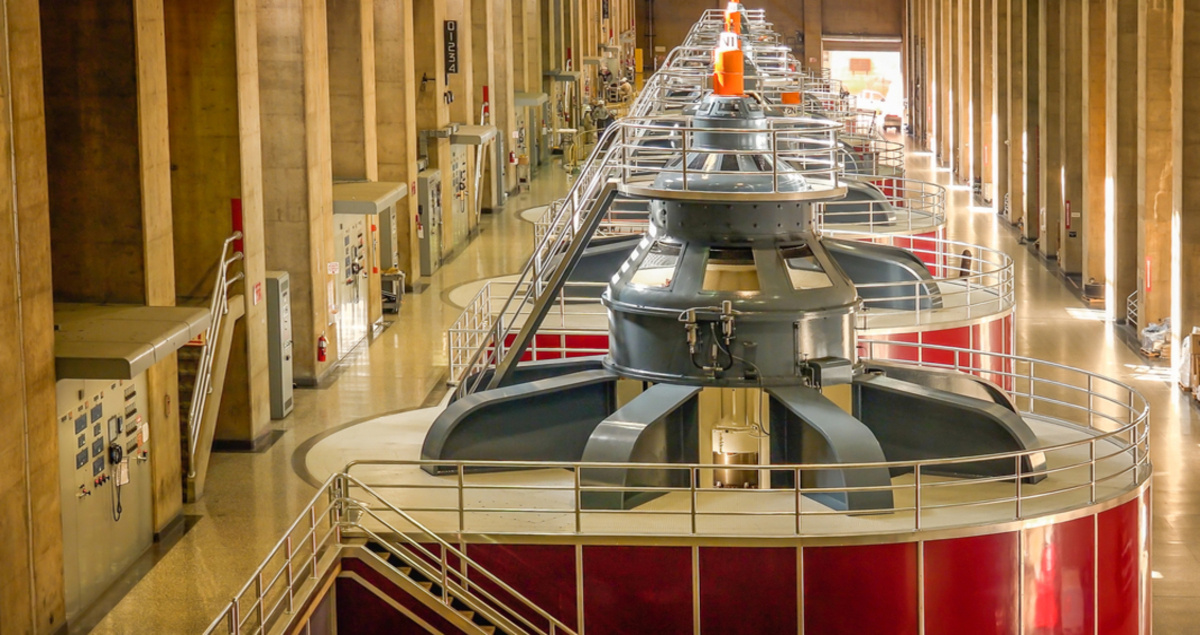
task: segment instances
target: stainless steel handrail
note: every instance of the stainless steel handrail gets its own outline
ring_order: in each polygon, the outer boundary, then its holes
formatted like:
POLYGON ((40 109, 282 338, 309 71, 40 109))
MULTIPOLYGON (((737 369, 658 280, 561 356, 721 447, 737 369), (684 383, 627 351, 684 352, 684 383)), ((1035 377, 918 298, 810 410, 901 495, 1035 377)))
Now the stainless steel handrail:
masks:
MULTIPOLYGON (((231 278, 228 274, 229 266, 242 259, 244 254, 240 251, 234 252, 230 257, 229 252, 234 242, 243 238, 242 232, 236 231, 224 241, 220 258, 210 305, 210 324, 207 330, 197 371, 188 416, 189 446, 189 459, 194 458, 196 454, 208 395, 212 392, 212 370, 224 317, 228 312, 228 290, 231 285, 244 278, 244 273, 240 272, 231 278)), ((196 477, 195 461, 190 459, 188 478, 196 477)))
POLYGON ((259 635, 277 631, 296 617, 296 603, 312 599, 316 582, 329 572, 347 550, 359 550, 361 537, 370 537, 402 561, 441 586, 440 596, 429 592, 432 598, 449 606, 457 599, 471 609, 506 624, 508 630, 539 635, 575 635, 574 630, 472 559, 447 540, 383 498, 368 485, 344 472, 330 476, 244 585, 233 595, 232 599, 203 633, 224 633, 232 635, 259 635), (485 580, 505 596, 505 600, 478 585, 485 580), (364 501, 349 495, 352 489, 355 495, 370 499, 364 501), (384 514, 396 517, 398 522, 386 520, 384 514))
MULTIPOLYGON (((933 275, 932 281, 905 281, 865 284, 863 288, 889 292, 864 302, 865 309, 857 315, 858 326, 865 336, 912 327, 926 330, 939 324, 996 317, 1010 312, 1015 305, 1015 266, 1011 257, 1003 252, 968 243, 940 238, 924 237, 915 240, 903 235, 886 235, 823 229, 830 237, 861 240, 902 247, 924 260, 933 275), (938 295, 950 300, 939 307, 921 302, 934 297, 938 295), (912 303, 912 311, 895 309, 896 303, 912 303)), ((557 359, 562 357, 605 354, 607 349, 570 346, 566 336, 579 335, 607 336, 606 312, 595 291, 606 283, 568 282, 530 346, 530 359, 557 359), (580 291, 567 298, 569 290, 580 291)), ((491 333, 494 317, 509 297, 524 293, 518 281, 498 279, 485 282, 447 332, 451 377, 454 382, 470 372, 470 355, 491 333)))
MULTIPOLYGON (((732 491, 699 484, 700 475, 732 468, 714 464, 508 461, 359 460, 349 463, 344 470, 370 482, 377 492, 393 492, 443 490, 452 495, 440 500, 422 497, 402 506, 409 512, 446 517, 456 532, 565 534, 685 536, 712 535, 699 520, 717 517, 788 517, 787 530, 762 532, 739 526, 744 535, 830 536, 830 527, 803 520, 868 514, 888 532, 968 526, 1042 517, 1117 498, 1143 483, 1150 473, 1148 403, 1132 386, 1096 373, 1052 362, 981 350, 885 341, 863 341, 867 361, 911 362, 911 353, 888 359, 876 354, 909 351, 924 359, 918 365, 981 375, 1007 390, 1024 415, 1077 432, 1070 439, 1027 450, 914 461, 738 466, 734 469, 768 473, 793 472, 797 485, 791 488, 732 491), (831 494, 887 490, 897 496, 897 509, 887 511, 851 512, 828 509, 805 509, 774 499, 776 506, 721 508, 714 496, 773 496, 782 492, 831 494), (1035 485, 1007 476, 938 480, 929 477, 956 465, 989 461, 1015 461, 1017 474, 1030 476, 1021 466, 1026 459, 1046 457, 1048 480, 1035 485), (800 476, 826 470, 884 469, 915 474, 913 481, 873 487, 814 488, 802 486, 800 476), (671 486, 590 485, 578 475, 588 469, 630 469, 687 472, 686 484, 671 486), (586 493, 638 492, 677 496, 675 504, 630 510, 586 509, 580 503, 586 493), (510 469, 568 470, 571 478, 537 479, 527 484, 489 480, 487 474, 510 469), (587 518, 637 518, 660 517, 687 520, 681 524, 655 527, 640 522, 625 527, 602 523, 599 529, 589 529, 587 518), (454 478, 412 480, 417 468, 434 466, 451 473, 454 478), (497 515, 512 519, 536 518, 536 530, 527 525, 495 526, 497 515), (472 528, 469 521, 478 517, 489 526, 472 528), (1009 504, 1015 511, 985 512, 1009 504), (956 516, 944 515, 953 510, 970 512, 956 516), (697 496, 708 504, 698 507, 697 496)), ((840 525, 831 529, 840 535, 857 533, 840 525)))

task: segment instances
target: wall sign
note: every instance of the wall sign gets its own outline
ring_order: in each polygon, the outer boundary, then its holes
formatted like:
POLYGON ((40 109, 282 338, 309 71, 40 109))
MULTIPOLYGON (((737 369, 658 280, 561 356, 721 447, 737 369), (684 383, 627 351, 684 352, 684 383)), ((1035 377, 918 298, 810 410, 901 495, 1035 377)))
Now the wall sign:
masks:
POLYGON ((457 21, 453 20, 446 20, 444 23, 444 47, 445 73, 448 75, 459 73, 459 49, 458 40, 457 21))

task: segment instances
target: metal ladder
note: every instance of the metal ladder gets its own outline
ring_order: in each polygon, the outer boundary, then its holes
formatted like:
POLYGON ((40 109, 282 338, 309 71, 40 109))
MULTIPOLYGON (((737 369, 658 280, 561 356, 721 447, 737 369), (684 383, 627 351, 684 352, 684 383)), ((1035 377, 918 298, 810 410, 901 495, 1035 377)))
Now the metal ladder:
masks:
POLYGON ((581 173, 555 214, 545 234, 537 243, 529 260, 518 277, 513 291, 493 320, 489 334, 485 337, 460 376, 451 380, 459 382, 456 397, 469 395, 484 387, 485 371, 492 367, 496 369, 486 387, 497 388, 510 376, 562 286, 582 254, 617 194, 617 183, 613 177, 619 177, 622 170, 620 159, 624 146, 616 141, 625 131, 617 122, 612 125, 600 139, 581 173))

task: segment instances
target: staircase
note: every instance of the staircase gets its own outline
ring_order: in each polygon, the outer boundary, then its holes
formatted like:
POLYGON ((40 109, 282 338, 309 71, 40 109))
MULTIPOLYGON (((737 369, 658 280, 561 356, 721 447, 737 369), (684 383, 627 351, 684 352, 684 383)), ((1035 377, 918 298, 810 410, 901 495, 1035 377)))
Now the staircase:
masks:
POLYGON ((236 242, 242 238, 241 232, 236 232, 223 243, 210 302, 211 321, 208 330, 197 340, 179 350, 179 401, 185 501, 194 502, 202 496, 215 431, 236 322, 244 315, 245 306, 243 296, 228 297, 230 286, 244 278, 244 273, 230 274, 230 267, 244 257, 241 251, 232 251, 236 242))
POLYGON ((627 131, 619 123, 609 127, 598 143, 579 178, 559 205, 515 284, 513 293, 492 320, 489 333, 482 341, 461 375, 450 379, 460 384, 456 396, 461 397, 484 388, 484 370, 496 368, 487 387, 494 388, 506 382, 572 270, 608 212, 618 193, 616 179, 621 176, 627 146, 616 141, 627 131))
POLYGON ((339 604, 333 611, 339 623, 359 621, 360 625, 346 624, 346 632, 383 633, 433 632, 473 635, 577 635, 572 628, 468 557, 463 551, 379 495, 374 489, 347 473, 332 474, 252 576, 204 634, 265 635, 306 632, 319 605, 339 604), (363 602, 347 596, 341 601, 342 590, 354 590, 363 602), (339 591, 331 597, 329 591, 336 581, 339 591), (355 584, 347 589, 342 582, 355 584))

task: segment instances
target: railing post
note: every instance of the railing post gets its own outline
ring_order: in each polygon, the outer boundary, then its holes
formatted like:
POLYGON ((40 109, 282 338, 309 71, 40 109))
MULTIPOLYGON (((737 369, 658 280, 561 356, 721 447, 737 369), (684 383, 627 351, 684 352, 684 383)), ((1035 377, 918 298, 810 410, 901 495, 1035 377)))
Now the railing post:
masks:
POLYGON ((573 471, 573 483, 575 507, 575 533, 578 534, 582 533, 581 529, 582 517, 581 477, 580 472, 582 468, 577 465, 573 471))
POLYGON ((464 465, 460 462, 457 466, 457 482, 458 504, 458 533, 460 541, 465 530, 465 488, 464 465))
POLYGON ((265 600, 263 592, 263 585, 262 570, 260 569, 255 578, 255 589, 257 605, 258 623, 260 632, 267 632, 265 608, 265 600))
MULTIPOLYGON (((318 562, 317 551, 316 520, 315 507, 309 507, 309 527, 311 550, 312 552, 310 558, 311 564, 309 577, 313 579, 317 579, 317 568, 318 562)), ((339 529, 339 543, 340 541, 340 522, 338 523, 339 529)))
POLYGON ((285 550, 287 564, 286 575, 287 573, 288 614, 294 613, 294 587, 293 556, 292 536, 290 534, 286 537, 285 550))
POLYGON ((921 463, 916 463, 914 471, 914 528, 919 531, 922 527, 921 519, 922 501, 921 468, 921 463))
POLYGON ((449 605, 448 580, 448 568, 447 547, 443 545, 440 549, 441 581, 441 587, 442 603, 449 605))
POLYGON ((699 475, 700 468, 689 469, 690 477, 690 520, 691 534, 694 535, 697 533, 697 484, 700 474, 699 475))
POLYGON ((1021 520, 1023 517, 1023 493, 1022 472, 1021 455, 1016 455, 1015 460, 1016 490, 1016 520, 1021 520))
POLYGON ((802 536, 802 505, 801 482, 801 469, 797 466, 794 470, 795 509, 796 513, 795 524, 795 531, 797 536, 802 536))
POLYGON ((230 622, 229 627, 230 635, 237 635, 241 633, 240 623, 241 625, 240 612, 239 597, 235 595, 232 600, 228 616, 230 622))
MULTIPOLYGON (((1089 443, 1089 464, 1090 468, 1089 472, 1090 480, 1090 496, 1089 503, 1093 505, 1096 501, 1096 478, 1097 474, 1096 465, 1096 442, 1094 438, 1089 443)), ((1137 469, 1135 462, 1135 470, 1137 469)))

